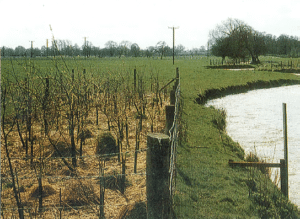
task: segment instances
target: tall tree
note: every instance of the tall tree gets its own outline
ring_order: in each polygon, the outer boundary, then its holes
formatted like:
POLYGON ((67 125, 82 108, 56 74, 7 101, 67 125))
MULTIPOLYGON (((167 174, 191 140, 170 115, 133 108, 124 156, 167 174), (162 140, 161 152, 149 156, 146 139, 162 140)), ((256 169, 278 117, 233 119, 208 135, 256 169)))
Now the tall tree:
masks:
POLYGON ((139 48, 138 44, 134 43, 131 45, 131 52, 132 56, 137 57, 140 55, 140 46, 139 48))
POLYGON ((210 39, 211 51, 213 55, 220 56, 224 59, 227 56, 234 59, 244 59, 249 56, 252 58, 252 62, 255 63, 259 62, 258 56, 266 53, 266 45, 264 39, 263 34, 256 31, 253 28, 242 21, 237 19, 233 19, 229 18, 227 20, 210 32, 210 39))
POLYGON ((117 43, 113 41, 108 41, 105 45, 105 46, 107 49, 110 55, 110 56, 114 56, 116 54, 117 48, 117 43))
POLYGON ((156 48, 156 52, 161 56, 161 60, 164 55, 165 57, 166 52, 166 49, 167 45, 165 41, 159 41, 156 45, 155 50, 156 48))

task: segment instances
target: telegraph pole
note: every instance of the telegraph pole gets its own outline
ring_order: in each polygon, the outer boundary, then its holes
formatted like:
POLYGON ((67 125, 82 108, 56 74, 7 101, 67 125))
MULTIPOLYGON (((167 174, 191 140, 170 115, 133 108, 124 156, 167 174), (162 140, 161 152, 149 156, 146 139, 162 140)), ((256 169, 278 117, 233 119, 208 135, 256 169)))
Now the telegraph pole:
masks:
POLYGON ((35 41, 31 41, 31 59, 33 55, 33 42, 35 41))
POLYGON ((84 37, 84 45, 85 51, 86 55, 85 53, 86 57, 87 59, 88 53, 87 49, 86 38, 88 37, 84 37))
POLYGON ((174 56, 175 42, 175 29, 178 29, 180 27, 168 27, 169 29, 173 29, 173 66, 174 64, 174 56))
POLYGON ((46 52, 48 58, 48 39, 46 39, 46 52))

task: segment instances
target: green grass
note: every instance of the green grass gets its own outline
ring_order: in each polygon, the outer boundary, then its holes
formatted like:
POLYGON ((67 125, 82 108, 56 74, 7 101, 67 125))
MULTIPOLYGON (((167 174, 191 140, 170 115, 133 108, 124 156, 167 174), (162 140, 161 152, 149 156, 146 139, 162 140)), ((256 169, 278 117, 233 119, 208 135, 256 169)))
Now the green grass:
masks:
MULTIPOLYGON (((178 149, 177 164, 176 193, 174 199, 174 210, 177 218, 262 218, 280 218, 280 214, 286 216, 290 212, 296 211, 294 206, 286 201, 272 182, 258 171, 244 168, 231 168, 228 164, 229 159, 238 161, 243 159, 244 153, 240 145, 234 142, 215 124, 214 120, 220 117, 220 112, 212 107, 208 108, 196 102, 199 95, 206 96, 209 90, 219 91, 221 95, 228 88, 236 86, 242 92, 246 91, 241 87, 247 87, 249 82, 253 83, 283 80, 299 80, 298 76, 272 71, 261 71, 262 67, 253 71, 232 71, 219 68, 212 69, 207 67, 209 63, 209 58, 204 57, 196 59, 184 59, 176 60, 174 66, 171 59, 165 60, 158 60, 142 58, 127 58, 123 59, 111 58, 68 59, 44 60, 33 59, 21 60, 2 60, 2 83, 15 80, 17 75, 23 77, 30 74, 40 78, 49 75, 54 75, 60 72, 70 78, 71 69, 75 69, 75 76, 85 69, 91 79, 105 77, 121 76, 131 81, 133 80, 133 69, 136 68, 139 76, 147 80, 157 76, 161 87, 174 77, 176 66, 180 69, 181 90, 184 104, 183 109, 183 141, 178 149), (250 190, 251 181, 257 186, 257 191, 250 190), (286 211, 286 215, 282 214, 286 211)), ((261 60, 269 59, 262 56, 261 60)))
POLYGON ((223 131, 221 139, 217 126, 213 122, 219 112, 216 109, 195 103, 195 99, 199 94, 204 95, 210 90, 226 91, 226 88, 234 86, 247 87, 247 82, 265 82, 283 79, 294 80, 298 80, 298 77, 294 75, 268 71, 231 71, 219 69, 209 69, 204 67, 205 63, 201 64, 191 60, 188 65, 180 65, 181 75, 182 96, 184 101, 183 120, 186 125, 186 139, 178 149, 177 164, 177 191, 174 199, 175 213, 178 218, 260 218, 265 216, 267 218, 280 218, 280 214, 287 216, 282 213, 286 211, 292 214, 296 209, 292 204, 288 204, 273 183, 265 176, 258 171, 251 175, 249 169, 243 168, 231 168, 228 164, 229 159, 240 161, 243 156, 243 151, 240 146, 231 139, 223 131), (249 197, 249 183, 253 180, 259 189, 249 197), (265 207, 266 203, 262 200, 270 200, 270 206, 265 207))

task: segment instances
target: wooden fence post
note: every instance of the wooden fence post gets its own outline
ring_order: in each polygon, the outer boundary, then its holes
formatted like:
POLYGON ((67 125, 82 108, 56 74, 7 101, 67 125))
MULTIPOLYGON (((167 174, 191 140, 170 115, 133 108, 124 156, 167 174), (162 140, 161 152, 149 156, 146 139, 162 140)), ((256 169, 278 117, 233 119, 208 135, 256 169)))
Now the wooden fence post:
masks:
POLYGON ((136 69, 134 69, 134 91, 136 91, 136 69))
POLYGON ((101 219, 105 218, 104 205, 105 186, 104 167, 105 165, 104 161, 100 160, 100 157, 99 159, 99 178, 100 182, 99 184, 100 188, 100 192, 99 211, 99 219, 101 219))
POLYGON ((177 66, 176 71, 176 75, 175 84, 175 88, 176 90, 179 83, 179 69, 177 66))
MULTIPOLYGON (((288 147, 287 130, 287 118, 286 107, 286 103, 284 103, 282 104, 283 108, 283 126, 284 142, 284 154, 285 166, 286 178, 286 182, 288 182, 288 147)), ((286 187, 286 192, 288 198, 288 187, 286 187)))
POLYGON ((175 94, 176 93, 174 89, 173 88, 170 92, 170 104, 173 105, 174 105, 176 101, 175 94))
POLYGON ((173 124, 174 119, 175 105, 168 105, 165 107, 166 117, 165 133, 167 135, 169 135, 169 131, 171 128, 173 124))
POLYGON ((179 83, 179 69, 177 66, 176 71, 175 83, 173 87, 173 88, 170 92, 170 104, 173 105, 175 104, 176 100, 176 90, 179 83))
POLYGON ((1 70, 1 48, 0 51, 0 86, 1 84, 1 75, 2 77, 1 70))
POLYGON ((284 159, 280 159, 280 169, 281 185, 281 191, 288 199, 288 174, 286 166, 286 161, 284 159))
POLYGON ((146 183, 147 205, 147 219, 168 218, 170 213, 170 204, 169 181, 170 152, 170 147, 169 136, 159 133, 149 133, 147 136, 147 146, 146 169, 146 183))

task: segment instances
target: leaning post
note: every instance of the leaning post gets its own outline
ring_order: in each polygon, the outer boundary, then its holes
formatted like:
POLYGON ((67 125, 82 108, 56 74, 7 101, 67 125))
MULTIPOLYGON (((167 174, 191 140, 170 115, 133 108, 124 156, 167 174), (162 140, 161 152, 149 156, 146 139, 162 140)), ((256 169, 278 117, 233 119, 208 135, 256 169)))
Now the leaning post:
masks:
POLYGON ((170 210, 170 203, 169 180, 170 152, 170 145, 169 136, 161 133, 149 133, 147 136, 147 146, 146 169, 146 183, 147 205, 147 219, 169 218, 170 210))

